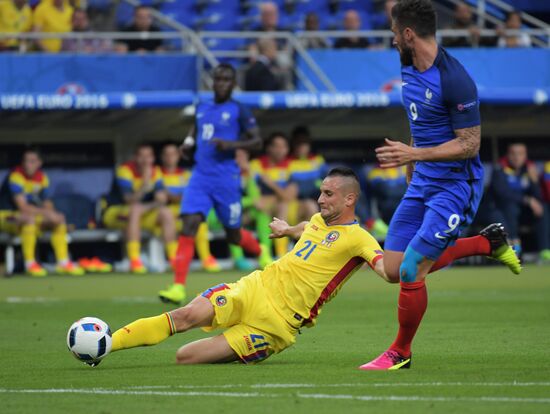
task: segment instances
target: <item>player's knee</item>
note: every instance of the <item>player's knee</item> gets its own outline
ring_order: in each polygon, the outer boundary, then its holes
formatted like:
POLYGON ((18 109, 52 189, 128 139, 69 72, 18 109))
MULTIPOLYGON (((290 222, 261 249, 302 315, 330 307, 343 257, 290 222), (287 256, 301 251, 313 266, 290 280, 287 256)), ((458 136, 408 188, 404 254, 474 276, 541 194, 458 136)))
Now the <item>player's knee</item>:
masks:
POLYGON ((35 217, 31 214, 24 214, 20 216, 20 218, 21 222, 26 225, 30 225, 35 223, 35 217))
POLYGON ((129 205, 128 213, 129 217, 140 217, 143 213, 144 209, 142 204, 138 203, 133 203, 129 205))
POLYGON ((418 272, 418 265, 423 261, 423 256, 419 253, 410 247, 406 251, 399 269, 399 276, 401 281, 407 283, 411 283, 416 281, 418 272))
POLYGON ((384 260, 384 270, 390 283, 398 283, 400 280, 400 264, 396 263, 392 263, 389 261, 384 260))
POLYGON ((197 364, 196 359, 191 351, 185 346, 183 346, 177 351, 176 356, 176 363, 180 365, 186 365, 197 364))
POLYGON ((174 221, 174 218, 169 208, 165 206, 159 208, 158 213, 159 220, 162 222, 167 222, 174 221))
POLYGON ((202 215, 198 214, 192 214, 190 215, 184 215, 182 218, 183 223, 182 230, 182 234, 187 237, 194 237, 198 230, 200 224, 203 220, 202 215))

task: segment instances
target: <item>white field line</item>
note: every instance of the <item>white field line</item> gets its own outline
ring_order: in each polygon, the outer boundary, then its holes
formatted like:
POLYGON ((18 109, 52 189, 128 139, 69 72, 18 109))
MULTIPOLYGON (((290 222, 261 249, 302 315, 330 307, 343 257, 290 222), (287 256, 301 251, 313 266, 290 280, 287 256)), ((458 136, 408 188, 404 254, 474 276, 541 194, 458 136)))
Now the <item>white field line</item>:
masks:
POLYGON ((26 297, 10 296, 5 299, 6 303, 15 304, 41 303, 45 303, 58 302, 61 300, 59 298, 43 297, 26 297))
POLYGON ((550 382, 475 382, 471 383, 463 382, 443 382, 405 383, 394 382, 390 383, 350 383, 328 384, 317 384, 299 383, 295 384, 289 383, 261 384, 253 384, 249 385, 245 384, 199 385, 150 385, 124 387, 122 388, 131 390, 168 389, 226 389, 239 388, 262 389, 277 389, 316 388, 333 388, 362 387, 373 388, 396 387, 459 387, 465 386, 488 387, 550 387, 550 382))
MULTIPOLYGON (((257 392, 229 392, 181 391, 127 390, 105 389, 0 389, 0 394, 4 393, 17 394, 62 394, 115 395, 152 396, 191 397, 219 397, 242 398, 287 398, 288 394, 269 394, 257 392)), ((550 398, 495 397, 484 396, 480 397, 451 397, 429 396, 389 396, 367 395, 332 394, 322 394, 318 393, 310 394, 298 393, 297 397, 305 399, 342 400, 371 401, 404 402, 457 402, 482 403, 486 402, 497 403, 519 403, 542 404, 550 404, 550 398)))

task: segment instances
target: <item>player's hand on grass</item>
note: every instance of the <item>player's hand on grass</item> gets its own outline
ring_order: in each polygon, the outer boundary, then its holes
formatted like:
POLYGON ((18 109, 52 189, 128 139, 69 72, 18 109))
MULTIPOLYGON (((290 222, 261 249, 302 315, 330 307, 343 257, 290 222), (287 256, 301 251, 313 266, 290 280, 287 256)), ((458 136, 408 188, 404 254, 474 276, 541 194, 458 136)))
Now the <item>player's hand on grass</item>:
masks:
POLYGON ((401 142, 391 140, 386 138, 385 141, 386 145, 376 148, 376 155, 381 167, 384 168, 389 168, 398 167, 416 161, 416 157, 417 149, 401 142))
POLYGON ((210 142, 214 145, 215 145, 217 150, 220 151, 225 151, 233 149, 235 149, 235 142, 233 141, 225 140, 218 138, 213 138, 210 142))
POLYGON ((287 234, 287 232, 290 227, 286 221, 278 219, 277 217, 274 217, 272 222, 269 224, 270 230, 271 228, 271 233, 269 236, 270 239, 285 237, 287 234))

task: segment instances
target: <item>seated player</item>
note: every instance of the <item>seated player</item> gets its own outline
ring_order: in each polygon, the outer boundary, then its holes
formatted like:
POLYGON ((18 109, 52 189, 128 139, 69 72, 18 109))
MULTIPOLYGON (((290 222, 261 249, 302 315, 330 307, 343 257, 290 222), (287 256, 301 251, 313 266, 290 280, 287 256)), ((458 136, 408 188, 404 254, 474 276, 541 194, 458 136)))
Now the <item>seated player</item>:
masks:
POLYGON ((155 156, 152 146, 148 144, 141 144, 136 149, 133 160, 123 164, 117 168, 115 181, 108 199, 108 206, 104 213, 103 218, 106 228, 125 229, 127 241, 127 253, 130 260, 130 272, 143 275, 147 270, 140 259, 141 242, 141 229, 155 233, 160 225, 168 259, 172 263, 175 257, 177 248, 175 222, 174 216, 167 206, 168 196, 162 182, 162 174, 160 168, 154 165, 155 156))
MULTIPOLYGON (((284 221, 275 218, 270 225, 272 232, 271 237, 291 237, 299 239, 293 249, 282 258, 268 266, 262 271, 256 271, 234 283, 221 284, 208 289, 186 306, 154 317, 139 319, 116 331, 112 338, 112 352, 135 347, 154 345, 177 333, 182 333, 194 328, 201 328, 208 332, 217 328, 226 329, 222 334, 190 343, 177 350, 176 361, 180 364, 198 364, 240 361, 244 363, 257 363, 293 345, 300 328, 313 326, 322 306, 334 297, 345 282, 366 262, 381 277, 390 282, 384 270, 383 253, 378 243, 367 231, 360 227, 355 219, 355 206, 360 192, 358 178, 351 169, 338 168, 330 171, 321 185, 321 194, 319 198, 320 213, 313 216, 310 220, 291 227, 284 221)), ((457 258, 465 256, 450 250, 448 255, 435 263, 433 269, 438 269, 450 263, 450 256, 457 258)), ((506 245, 505 241, 490 240, 478 235, 489 245, 486 255, 506 245)), ((410 359, 402 364, 410 365, 410 359)))
MULTIPOLYGON (((182 222, 179 216, 181 201, 183 197, 191 175, 190 171, 179 166, 181 155, 178 146, 174 143, 169 143, 163 146, 161 154, 161 167, 163 180, 163 184, 168 194, 168 199, 169 207, 176 221, 176 228, 179 233, 182 229, 182 222)), ((220 272, 221 268, 217 261, 210 251, 210 243, 208 237, 208 223, 202 222, 198 229, 195 242, 196 247, 199 258, 204 269, 209 272, 220 272)))
POLYGON ((296 184, 298 190, 297 199, 298 203, 292 203, 290 207, 289 218, 289 223, 295 223, 308 219, 319 210, 316 201, 318 197, 320 184, 326 172, 326 166, 324 158, 320 155, 312 153, 312 139, 308 128, 303 126, 299 126, 293 129, 291 141, 290 176, 290 181, 296 184), (298 207, 297 211, 293 208, 294 206, 298 207))
POLYGON ((494 169, 489 187, 486 192, 479 220, 485 223, 496 221, 501 222, 506 226, 512 243, 515 247, 516 252, 521 253, 521 242, 519 230, 521 224, 533 224, 535 233, 537 237, 538 252, 544 249, 546 236, 544 228, 545 213, 542 198, 538 172, 534 163, 527 158, 527 146, 522 143, 514 143, 508 147, 506 156, 501 159, 499 167, 494 169))
POLYGON ((0 189, 0 231, 4 231, 21 237, 22 249, 26 272, 32 276, 39 277, 48 275, 46 270, 38 264, 35 258, 35 249, 37 237, 43 229, 52 229, 51 243, 57 261, 56 272, 61 274, 78 275, 84 274, 84 270, 69 260, 67 237, 67 228, 64 215, 55 210, 49 191, 49 180, 46 174, 41 170, 42 160, 38 149, 30 148, 24 152, 21 165, 12 170, 0 189))
MULTIPOLYGON (((276 131, 266 140, 265 147, 266 154, 251 161, 250 169, 261 191, 261 196, 256 205, 259 211, 256 218, 258 236, 261 243, 267 246, 271 252, 271 242, 269 238, 269 224, 271 217, 276 216, 286 221, 289 203, 296 199, 297 191, 296 185, 290 183, 290 160, 288 156, 289 149, 287 137, 282 133, 276 131)), ((283 257, 288 251, 288 238, 275 239, 275 252, 277 257, 283 257)))

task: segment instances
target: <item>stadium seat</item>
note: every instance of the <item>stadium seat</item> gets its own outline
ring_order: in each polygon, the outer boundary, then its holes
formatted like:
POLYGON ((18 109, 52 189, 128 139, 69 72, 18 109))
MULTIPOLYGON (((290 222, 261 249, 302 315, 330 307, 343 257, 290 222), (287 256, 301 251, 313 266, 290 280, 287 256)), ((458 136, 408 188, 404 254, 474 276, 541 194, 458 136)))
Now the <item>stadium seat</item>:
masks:
POLYGON ((193 27, 197 30, 225 31, 238 30, 238 17, 237 13, 225 12, 220 11, 210 14, 206 14, 198 16, 194 19, 193 23, 193 27))

